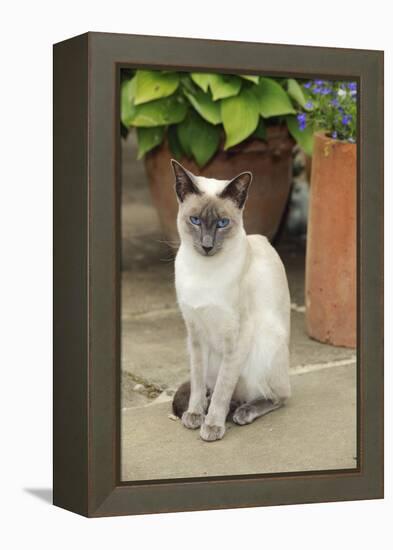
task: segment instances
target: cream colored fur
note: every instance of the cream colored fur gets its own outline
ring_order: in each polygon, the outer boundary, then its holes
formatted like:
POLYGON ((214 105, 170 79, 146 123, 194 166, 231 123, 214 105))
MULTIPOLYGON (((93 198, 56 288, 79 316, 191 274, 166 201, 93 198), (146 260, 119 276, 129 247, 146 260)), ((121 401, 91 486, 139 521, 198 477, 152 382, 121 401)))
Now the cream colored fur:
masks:
MULTIPOLYGON (((271 411, 281 405, 290 394, 289 372, 290 300, 285 270, 279 256, 265 237, 258 235, 246 235, 243 225, 241 209, 235 232, 225 241, 221 250, 211 257, 203 256, 194 249, 183 220, 183 212, 187 207, 187 201, 196 200, 195 195, 186 198, 179 206, 178 225, 181 242, 175 261, 175 281, 178 303, 186 323, 191 364, 191 395, 188 409, 182 417, 185 427, 194 428, 201 426, 201 438, 210 441, 222 438, 225 431, 225 422, 231 399, 243 404, 263 400, 271 402, 271 411), (209 408, 206 398, 206 387, 212 392, 209 408)), ((216 198, 229 182, 195 177, 194 182, 199 190, 216 198)))

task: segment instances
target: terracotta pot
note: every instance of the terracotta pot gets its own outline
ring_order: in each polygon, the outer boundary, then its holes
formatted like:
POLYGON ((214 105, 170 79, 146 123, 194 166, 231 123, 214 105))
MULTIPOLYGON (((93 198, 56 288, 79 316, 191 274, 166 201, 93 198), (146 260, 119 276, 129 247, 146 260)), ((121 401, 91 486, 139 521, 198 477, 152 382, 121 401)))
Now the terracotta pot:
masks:
POLYGON ((315 136, 312 165, 306 263, 306 321, 308 334, 317 340, 339 346, 356 347, 356 341, 356 145, 331 139, 318 132, 315 136))
MULTIPOLYGON (((243 171, 250 170, 254 176, 244 214, 245 228, 248 234, 259 233, 265 235, 270 239, 274 237, 282 217, 291 186, 292 158, 291 154, 294 142, 289 135, 286 127, 273 127, 268 129, 267 142, 256 140, 249 140, 226 151, 220 150, 204 168, 200 169, 194 162, 184 158, 180 162, 195 174, 218 179, 230 179, 243 171)), ((146 155, 145 162, 153 202, 159 215, 163 231, 167 239, 174 242, 178 241, 176 222, 177 211, 178 207, 174 191, 174 178, 170 162, 172 156, 168 145, 165 143, 146 155)))

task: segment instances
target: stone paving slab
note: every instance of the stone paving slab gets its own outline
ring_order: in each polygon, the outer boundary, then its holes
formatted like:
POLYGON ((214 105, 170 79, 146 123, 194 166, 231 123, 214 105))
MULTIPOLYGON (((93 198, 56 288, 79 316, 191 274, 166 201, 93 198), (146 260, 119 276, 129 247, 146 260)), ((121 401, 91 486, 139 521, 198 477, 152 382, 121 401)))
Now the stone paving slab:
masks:
POLYGON ((178 421, 169 420, 170 403, 162 403, 147 407, 127 408, 122 410, 122 477, 123 481, 197 477, 339 469, 356 468, 356 369, 354 365, 329 368, 292 376, 293 395, 285 407, 257 420, 251 425, 240 427, 230 423, 224 440, 212 443, 202 442, 197 431, 188 430, 178 421))
POLYGON ((144 379, 148 380, 157 385, 169 387, 177 386, 188 377, 188 360, 186 354, 186 334, 183 320, 179 314, 173 314, 145 319, 137 319, 133 321, 123 321, 122 334, 122 369, 144 379))

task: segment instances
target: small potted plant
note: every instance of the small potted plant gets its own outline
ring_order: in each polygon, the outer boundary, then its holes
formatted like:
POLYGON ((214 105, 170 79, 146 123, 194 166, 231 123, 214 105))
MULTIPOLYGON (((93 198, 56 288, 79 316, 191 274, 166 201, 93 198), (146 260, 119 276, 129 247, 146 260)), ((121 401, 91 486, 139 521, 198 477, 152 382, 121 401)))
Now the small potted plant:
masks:
POLYGON ((356 175, 357 87, 355 82, 335 82, 316 80, 302 84, 308 99, 304 109, 299 111, 297 117, 299 131, 315 130, 312 162, 306 261, 306 322, 309 335, 320 341, 343 346, 356 347, 356 175))
POLYGON ((219 179, 229 179, 244 170, 253 171, 254 179, 245 213, 245 226, 248 233, 261 233, 272 239, 278 228, 290 190, 291 178, 292 149, 296 140, 310 154, 312 143, 310 132, 299 130, 296 117, 296 108, 304 107, 307 101, 307 95, 295 79, 274 79, 252 75, 230 75, 207 73, 137 70, 124 73, 121 91, 121 118, 123 130, 136 128, 138 145, 138 157, 144 159, 153 201, 157 209, 163 230, 167 238, 172 241, 177 241, 176 217, 177 209, 169 158, 174 157, 194 173, 219 179))

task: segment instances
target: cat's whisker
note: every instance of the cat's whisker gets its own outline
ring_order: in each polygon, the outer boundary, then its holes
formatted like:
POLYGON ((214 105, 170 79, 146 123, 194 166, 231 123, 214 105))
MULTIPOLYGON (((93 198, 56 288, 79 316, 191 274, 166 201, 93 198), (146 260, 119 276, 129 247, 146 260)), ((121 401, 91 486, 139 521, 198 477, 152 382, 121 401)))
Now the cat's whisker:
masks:
POLYGON ((164 244, 171 248, 172 249, 176 250, 179 248, 180 244, 180 242, 178 241, 160 240, 158 239, 155 241, 161 244, 164 244))
POLYGON ((159 260, 160 262, 164 262, 169 263, 169 262, 174 263, 175 259, 175 257, 170 257, 172 258, 160 258, 159 260))
POLYGON ((167 244, 175 244, 180 245, 180 241, 173 240, 173 241, 166 239, 156 239, 157 242, 167 244))

